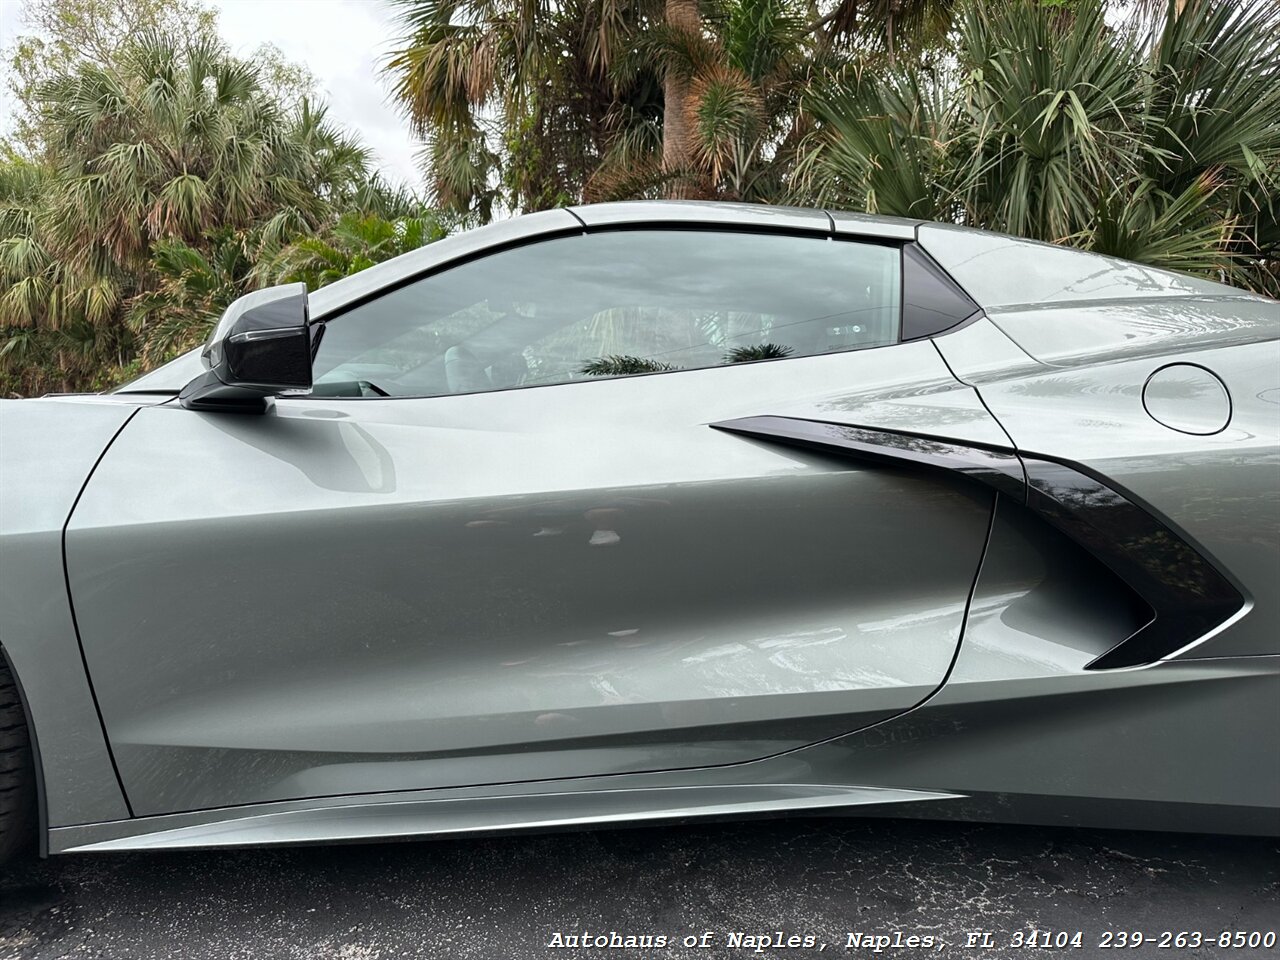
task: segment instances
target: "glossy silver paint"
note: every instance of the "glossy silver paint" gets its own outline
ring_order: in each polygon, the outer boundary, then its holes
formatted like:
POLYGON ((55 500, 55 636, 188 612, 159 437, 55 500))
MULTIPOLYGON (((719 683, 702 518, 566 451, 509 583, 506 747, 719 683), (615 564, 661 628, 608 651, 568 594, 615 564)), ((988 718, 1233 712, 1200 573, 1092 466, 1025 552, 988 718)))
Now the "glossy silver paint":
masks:
POLYGON ((1220 432, 1229 425, 1232 413, 1231 397, 1224 383, 1209 370, 1191 364, 1177 363, 1162 367, 1151 374, 1143 386, 1142 398, 1144 409, 1153 420, 1168 428, 1197 435, 1209 435, 1220 432))
POLYGON ((0 402, 0 438, 4 459, 0 477, 0 642, 22 686, 40 758, 47 823, 59 825, 118 819, 129 815, 113 768, 81 658, 63 570, 62 531, 73 506, 100 453, 136 410, 132 405, 54 398, 22 402, 0 402))
POLYGON ((581 791, 567 790, 444 798, 425 794, 391 796, 357 804, 334 803, 278 804, 223 813, 220 820, 188 815, 146 818, 149 833, 121 829, 118 836, 108 837, 109 830, 65 828, 56 833, 58 852, 84 852, 257 845, 323 841, 338 842, 536 829, 542 830, 660 821, 750 817, 802 812, 838 813, 845 810, 953 799, 954 795, 934 792, 819 784, 758 784, 601 788, 596 784, 580 781, 581 791))
POLYGON ((695 201, 676 203, 657 201, 631 201, 575 206, 568 209, 586 227, 613 227, 638 224, 687 224, 693 226, 737 226, 768 229, 803 230, 830 233, 832 229, 830 217, 822 210, 749 204, 702 202, 695 201))
MULTIPOLYGON (((1004 235, 943 224, 920 224, 917 240, 987 312, 1006 307, 1106 301, 1150 300, 1158 302, 1197 296, 1260 299, 1230 286, 1059 245, 1035 242, 1004 235)), ((1072 335, 1074 328, 1062 332, 1072 335)))
POLYGON ((959 378, 974 385, 1019 449, 1066 458, 1117 482, 1187 535, 1246 594, 1247 613, 1176 655, 1186 657, 1280 654, 1280 482, 1280 304, 1223 285, 1114 260, 1032 244, 1014 248, 1012 239, 954 227, 921 226, 921 241, 957 279, 975 289, 990 319, 935 342, 959 378), (1144 399, 1151 378, 1157 378, 1156 406, 1176 422, 1156 420, 1144 399), (1197 373, 1194 384, 1175 374, 1186 364, 1220 383, 1221 394, 1197 373), (994 336, 994 326, 1040 367, 1029 366, 994 336), (1159 378, 1173 366, 1172 396, 1161 393, 1159 378), (1002 373, 980 357, 1001 355, 1010 366, 1002 373), (1022 264, 1021 271, 992 269, 995 264, 1022 264), (1072 281, 1073 263, 1083 266, 1072 281))
POLYGON ((509 782, 734 763, 783 752, 884 719, 917 703, 940 682, 952 660, 988 523, 991 497, 923 479, 863 470, 721 436, 709 436, 705 423, 761 404, 891 424, 914 420, 931 407, 969 433, 991 418, 968 391, 951 382, 931 345, 921 344, 797 360, 805 391, 778 380, 768 364, 523 390, 518 408, 504 392, 406 401, 281 400, 265 418, 196 415, 172 406, 144 411, 106 455, 68 530, 69 574, 89 665, 126 789, 137 812, 156 813, 320 795, 509 782), (202 544, 196 577, 183 562, 194 536, 202 544), (878 399, 867 403, 839 388, 852 381, 878 399), (164 630, 137 629, 142 608, 164 630))
POLYGON ((389 286, 520 241, 660 222, 919 241, 985 311, 932 341, 747 365, 431 399, 280 399, 260 418, 195 413, 130 390, 176 391, 201 369, 185 357, 103 400, 0 402, 0 641, 18 669, 39 740, 53 851, 333 840, 826 809, 872 813, 1280 834, 1280 769, 1273 744, 1280 675, 1280 306, 1227 287, 1118 261, 958 228, 823 212, 718 205, 637 203, 549 211, 451 238, 313 293, 313 316, 323 320, 389 286), (1018 504, 967 479, 861 463, 712 430, 715 421, 785 417, 931 437, 1067 461, 1118 489, 1196 547, 1246 598, 1238 614, 1165 659, 1115 671, 1084 668, 1144 619, 1115 575, 1018 504), (85 657, 81 663, 58 557, 66 524, 66 568, 85 657), (45 434, 65 453, 41 459, 45 434))
POLYGON ((1187 539, 1233 581, 1245 596, 1249 613, 1218 633, 1197 642, 1178 655, 1190 657, 1280 654, 1280 599, 1274 586, 1280 581, 1280 406, 1265 386, 1280 368, 1280 341, 1267 341, 1180 354, 1184 360, 1213 371, 1231 392, 1234 407, 1229 425, 1214 434, 1196 435, 1153 422, 1142 404, 1143 384, 1168 362, 1164 355, 1118 360, 1088 368, 1053 369, 980 386, 981 396, 1022 451, 1054 454, 1110 478, 1187 535, 1187 539))
POLYGON ((1138 303, 1094 302, 1026 308, 998 308, 987 311, 991 321, 1032 357, 1047 365, 1065 367, 1096 364, 1101 356, 1110 359, 1161 357, 1179 358, 1184 352, 1267 341, 1274 335, 1277 307, 1273 302, 1244 296, 1232 298, 1188 298, 1138 303))
POLYGON ((901 240, 912 240, 916 238, 920 222, 911 219, 877 216, 852 212, 828 210, 828 214, 831 218, 834 232, 839 235, 871 236, 901 240))

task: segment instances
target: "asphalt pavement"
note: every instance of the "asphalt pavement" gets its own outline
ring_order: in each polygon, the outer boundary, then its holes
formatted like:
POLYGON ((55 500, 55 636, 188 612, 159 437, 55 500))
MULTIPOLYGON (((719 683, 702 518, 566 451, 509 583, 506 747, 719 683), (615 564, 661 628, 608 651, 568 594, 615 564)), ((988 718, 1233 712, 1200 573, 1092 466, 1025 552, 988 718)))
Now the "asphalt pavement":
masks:
POLYGON ((0 874, 0 958, 158 958, 396 960, 403 958, 596 958, 1022 957, 1111 957, 1265 957, 1280 956, 1280 947, 1266 948, 1265 933, 1280 934, 1280 840, 876 820, 792 820, 387 844, 126 855, 80 855, 28 861, 0 874))

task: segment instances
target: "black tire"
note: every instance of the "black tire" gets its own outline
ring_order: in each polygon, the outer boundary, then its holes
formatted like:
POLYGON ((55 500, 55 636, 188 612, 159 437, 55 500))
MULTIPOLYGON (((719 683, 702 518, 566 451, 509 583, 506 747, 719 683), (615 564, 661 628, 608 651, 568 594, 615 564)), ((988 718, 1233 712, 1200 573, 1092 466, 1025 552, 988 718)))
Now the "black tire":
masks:
POLYGON ((36 801, 34 764, 24 712, 15 681, 4 658, 0 656, 0 867, 31 846, 36 838, 36 801))

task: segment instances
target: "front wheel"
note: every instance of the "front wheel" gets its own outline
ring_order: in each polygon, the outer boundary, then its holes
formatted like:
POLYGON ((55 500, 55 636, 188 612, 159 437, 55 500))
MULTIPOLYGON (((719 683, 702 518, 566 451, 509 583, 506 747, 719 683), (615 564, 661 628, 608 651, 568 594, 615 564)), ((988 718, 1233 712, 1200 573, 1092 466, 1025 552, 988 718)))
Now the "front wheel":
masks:
POLYGON ((4 659, 0 656, 0 867, 9 861, 35 840, 35 817, 36 809, 34 764, 24 712, 18 693, 17 684, 4 659))

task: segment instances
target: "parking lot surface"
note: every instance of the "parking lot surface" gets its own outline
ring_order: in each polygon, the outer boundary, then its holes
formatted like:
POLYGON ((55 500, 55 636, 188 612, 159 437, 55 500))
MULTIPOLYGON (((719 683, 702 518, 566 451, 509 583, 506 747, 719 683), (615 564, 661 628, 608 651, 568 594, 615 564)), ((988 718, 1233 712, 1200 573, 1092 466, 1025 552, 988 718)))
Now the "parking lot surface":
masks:
POLYGON ((329 958, 371 960, 382 958, 717 957, 1114 956, 1119 937, 1200 931, 1201 944, 1162 948, 1155 941, 1124 950, 1126 956, 1280 956, 1280 949, 1223 948, 1210 940, 1225 932, 1280 931, 1280 844, 1277 840, 878 820, 806 819, 408 843, 180 853, 69 856, 26 862, 0 875, 0 958, 329 958), (1080 946, 1055 946, 1080 933, 1080 946), (1035 930, 1039 947, 1021 946, 1035 930))

